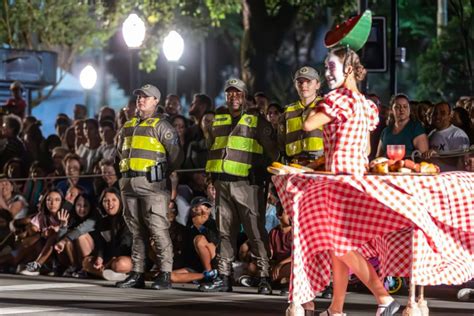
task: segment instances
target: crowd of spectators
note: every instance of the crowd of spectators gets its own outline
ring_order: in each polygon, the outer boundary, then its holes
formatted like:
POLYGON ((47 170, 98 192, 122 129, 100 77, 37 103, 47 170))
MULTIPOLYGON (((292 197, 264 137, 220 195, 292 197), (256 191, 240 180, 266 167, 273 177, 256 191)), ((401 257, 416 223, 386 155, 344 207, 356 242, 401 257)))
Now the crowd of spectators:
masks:
MULTIPOLYGON (((111 107, 103 106, 95 118, 88 118, 86 106, 76 105, 72 119, 65 114, 57 115, 55 126, 56 133, 45 138, 41 130, 41 122, 32 116, 25 116, 24 111, 1 115, 0 142, 0 250, 0 269, 4 272, 32 275, 45 274, 77 278, 98 277, 116 281, 123 280, 131 269, 131 234, 122 216, 123 204, 118 184, 120 176, 116 154, 116 135, 125 122, 133 117, 135 112, 135 99, 117 113, 111 107)), ((216 252, 219 242, 214 202, 216 193, 212 183, 204 171, 209 145, 209 130, 216 112, 210 97, 204 94, 195 94, 188 115, 184 116, 178 95, 168 95, 160 110, 167 116, 179 135, 179 142, 187 155, 181 169, 170 177, 169 188, 174 181, 178 183, 176 194, 169 206, 168 215, 171 225, 170 230, 174 251, 173 282, 191 282, 213 278, 216 252)), ((417 149, 426 158, 435 157, 435 153, 450 152, 467 149, 474 140, 474 98, 460 98, 454 107, 445 102, 434 104, 428 101, 414 102, 405 95, 395 95, 387 106, 382 104, 376 95, 367 95, 379 107, 380 125, 372 134, 372 157, 384 155, 388 144, 405 144, 407 156, 417 149)), ((290 276, 291 250, 291 221, 285 211, 276 206, 279 199, 268 192, 266 223, 271 251, 272 269, 271 275, 274 282, 287 284, 290 276)), ((234 264, 242 285, 251 286, 256 268, 243 230, 239 239, 239 263, 234 264)), ((247 97, 247 107, 260 109, 275 130, 279 126, 283 107, 271 101, 263 92, 247 97)), ((464 169, 456 159, 442 166, 445 170, 464 169)), ((157 272, 150 253, 148 267, 150 278, 157 272)), ((466 168, 473 170, 471 158, 464 161, 466 168)), ((288 290, 283 284, 282 291, 288 290)))

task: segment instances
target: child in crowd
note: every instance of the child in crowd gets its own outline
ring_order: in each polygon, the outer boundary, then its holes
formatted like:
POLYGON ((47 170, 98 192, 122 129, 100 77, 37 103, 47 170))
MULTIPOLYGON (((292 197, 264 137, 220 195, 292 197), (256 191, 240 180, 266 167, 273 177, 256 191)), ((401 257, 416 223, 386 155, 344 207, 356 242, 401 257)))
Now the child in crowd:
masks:
POLYGON ((64 277, 70 277, 81 271, 83 258, 91 254, 93 248, 93 242, 91 237, 87 234, 84 234, 84 238, 75 238, 71 237, 77 232, 75 230, 88 219, 92 219, 95 208, 94 199, 84 193, 80 193, 76 198, 74 202, 68 227, 68 232, 54 247, 62 264, 67 267, 63 274, 64 277), (86 235, 90 237, 86 239, 86 235))
POLYGON ((99 201, 101 215, 96 224, 94 232, 91 235, 94 242, 94 250, 90 256, 86 257, 83 261, 83 269, 88 273, 105 279, 111 281, 121 281, 125 279, 132 268, 131 254, 132 236, 125 222, 123 215, 123 205, 119 191, 115 187, 104 189, 99 201))
POLYGON ((203 280, 212 281, 217 275, 217 271, 213 268, 212 264, 216 254, 216 249, 220 241, 219 234, 215 220, 212 218, 211 213, 212 204, 204 197, 195 197, 191 202, 191 211, 186 230, 186 237, 184 247, 186 267, 171 272, 171 281, 174 283, 184 283, 203 280))

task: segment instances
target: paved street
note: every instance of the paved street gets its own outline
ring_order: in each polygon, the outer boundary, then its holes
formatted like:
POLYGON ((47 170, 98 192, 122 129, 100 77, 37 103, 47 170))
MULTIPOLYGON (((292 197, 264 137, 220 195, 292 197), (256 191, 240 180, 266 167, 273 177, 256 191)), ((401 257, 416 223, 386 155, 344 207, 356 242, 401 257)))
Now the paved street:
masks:
MULTIPOLYGON (((277 295, 267 296, 261 296, 254 294, 246 288, 236 287, 234 293, 207 294, 196 291, 194 285, 176 285, 173 290, 160 292, 151 290, 126 290, 113 288, 111 282, 92 280, 81 280, 45 277, 28 277, 2 274, 0 278, 0 315, 78 315, 82 314, 101 315, 191 315, 195 316, 204 315, 208 316, 219 315, 283 315, 286 307, 286 298, 277 295)), ((429 300, 431 315, 474 315, 474 302, 467 303, 455 301, 455 289, 428 289, 429 300)), ((375 315, 375 305, 370 295, 363 293, 348 293, 345 312, 352 316, 367 315, 375 315)), ((330 300, 318 299, 318 311, 328 306, 330 300)), ((400 302, 406 303, 406 296, 397 296, 400 302)))

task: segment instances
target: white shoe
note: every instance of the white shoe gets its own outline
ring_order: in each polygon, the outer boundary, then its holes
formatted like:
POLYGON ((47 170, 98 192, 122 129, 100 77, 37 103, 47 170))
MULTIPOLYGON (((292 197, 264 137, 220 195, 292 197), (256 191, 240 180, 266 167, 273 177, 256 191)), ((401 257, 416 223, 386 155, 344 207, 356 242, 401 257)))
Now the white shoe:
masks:
POLYGON ((346 316, 346 313, 333 313, 328 310, 325 311, 319 314, 319 316, 346 316))
POLYGON ((110 281, 122 281, 126 279, 127 278, 127 274, 123 273, 119 273, 114 271, 110 269, 105 269, 102 274, 104 279, 110 281))
POLYGON ((457 294, 457 296, 458 300, 463 301, 469 301, 471 292, 472 293, 474 293, 474 289, 466 288, 462 288, 464 289, 459 290, 457 294))

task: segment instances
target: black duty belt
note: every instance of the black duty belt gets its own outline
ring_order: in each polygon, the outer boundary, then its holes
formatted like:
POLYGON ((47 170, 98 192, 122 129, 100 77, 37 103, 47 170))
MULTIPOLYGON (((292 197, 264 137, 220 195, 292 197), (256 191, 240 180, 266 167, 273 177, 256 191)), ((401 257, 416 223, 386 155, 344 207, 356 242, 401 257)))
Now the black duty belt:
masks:
POLYGON ((213 180, 226 181, 232 182, 248 180, 250 178, 246 177, 236 176, 223 173, 212 173, 212 178, 213 180))
POLYGON ((146 172, 132 171, 127 171, 122 173, 122 177, 127 178, 131 178, 145 176, 148 174, 146 172))

